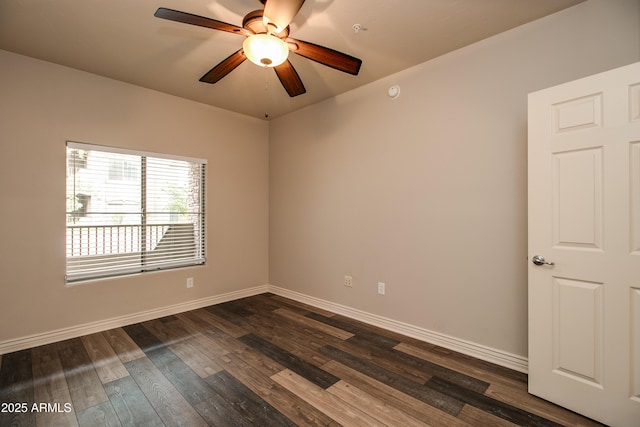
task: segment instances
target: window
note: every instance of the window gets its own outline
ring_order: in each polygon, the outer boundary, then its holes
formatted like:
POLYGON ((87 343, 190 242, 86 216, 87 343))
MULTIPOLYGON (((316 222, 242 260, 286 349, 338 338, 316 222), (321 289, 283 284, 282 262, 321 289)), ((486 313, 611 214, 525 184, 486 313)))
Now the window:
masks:
POLYGON ((120 158, 114 158, 110 159, 109 168, 109 180, 126 180, 135 181, 139 180, 139 165, 137 159, 133 159, 133 161, 120 158))
POLYGON ((205 264, 205 178, 206 160, 194 159, 139 152, 130 150, 67 142, 66 226, 66 274, 67 282, 202 264, 205 264))

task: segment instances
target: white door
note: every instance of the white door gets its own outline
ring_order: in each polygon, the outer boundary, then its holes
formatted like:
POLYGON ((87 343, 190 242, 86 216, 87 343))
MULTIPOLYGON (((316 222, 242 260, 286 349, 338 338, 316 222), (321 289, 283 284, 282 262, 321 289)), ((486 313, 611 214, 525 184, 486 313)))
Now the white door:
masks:
POLYGON ((640 62, 591 77, 529 94, 529 229, 528 233, 529 297, 529 392, 611 426, 640 426, 640 62), (532 261, 535 255, 543 257, 546 264, 537 265, 532 261))

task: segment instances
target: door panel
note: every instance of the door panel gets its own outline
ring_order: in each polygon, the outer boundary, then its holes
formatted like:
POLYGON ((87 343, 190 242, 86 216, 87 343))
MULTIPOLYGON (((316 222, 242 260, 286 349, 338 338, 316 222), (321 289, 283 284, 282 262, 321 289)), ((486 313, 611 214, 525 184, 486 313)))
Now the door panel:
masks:
POLYGON ((603 359, 603 284, 559 278, 553 278, 554 291, 553 348, 554 368, 557 372, 600 388, 602 387, 603 359))
POLYGON ((638 426, 640 422, 640 265, 640 63, 530 94, 529 102, 529 389, 531 393, 612 426, 638 426), (535 266, 531 261, 535 255, 542 255, 548 263, 535 266))
POLYGON ((553 154, 553 219, 554 247, 577 248, 596 250, 602 250, 602 238, 603 234, 602 225, 603 202, 602 185, 603 181, 602 172, 602 147, 599 147, 553 154))
POLYGON ((629 95, 630 105, 630 121, 640 121, 640 83, 635 85, 630 85, 629 89, 630 93, 629 95))
POLYGON ((632 347, 631 386, 631 395, 632 399, 640 403, 640 286, 631 289, 631 305, 632 325, 634 325, 632 332, 632 347))
POLYGON ((630 243, 631 241, 630 249, 633 255, 640 255, 640 141, 630 143, 630 174, 631 190, 630 194, 631 200, 630 202, 631 206, 630 243))
POLYGON ((559 133, 575 131, 592 127, 600 127, 602 122, 602 94, 598 93, 577 99, 566 101, 553 105, 555 132, 559 133))

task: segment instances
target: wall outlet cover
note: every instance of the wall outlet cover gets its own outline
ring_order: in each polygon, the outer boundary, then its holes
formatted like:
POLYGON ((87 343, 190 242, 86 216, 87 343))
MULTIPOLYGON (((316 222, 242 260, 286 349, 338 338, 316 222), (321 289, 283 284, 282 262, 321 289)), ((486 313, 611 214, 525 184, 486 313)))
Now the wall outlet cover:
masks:
POLYGON ((348 287, 352 287, 353 285, 353 280, 352 276, 344 276, 344 286, 348 287))

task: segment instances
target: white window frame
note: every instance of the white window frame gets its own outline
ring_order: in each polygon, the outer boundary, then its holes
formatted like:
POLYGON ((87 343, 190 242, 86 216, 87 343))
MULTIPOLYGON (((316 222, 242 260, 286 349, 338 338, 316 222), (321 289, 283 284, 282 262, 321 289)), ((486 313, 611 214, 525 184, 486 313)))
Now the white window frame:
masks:
MULTIPOLYGON (((66 145, 67 179, 66 280, 68 284, 89 280, 206 264, 206 159, 201 159, 68 141, 66 145), (129 217, 140 217, 139 223, 120 225, 109 224, 109 216, 113 216, 113 212, 95 212, 85 206, 79 206, 78 195, 83 193, 75 184, 82 179, 79 171, 90 167, 91 152, 97 156, 122 155, 135 156, 140 159, 140 179, 137 183, 129 179, 115 180, 109 178, 109 160, 102 160, 101 166, 107 168, 100 170, 112 191, 121 191, 123 201, 131 205, 131 195, 126 193, 133 185, 139 193, 139 207, 130 207, 129 217), (182 182, 188 179, 189 208, 184 215, 189 219, 181 223, 175 222, 175 215, 173 211, 152 212, 147 199, 147 190, 154 186, 157 195, 158 188, 163 191, 158 175, 165 180, 178 179, 178 171, 182 174, 182 182), (84 150, 87 155, 75 166, 76 156, 70 156, 71 150, 84 150), (114 250, 114 241, 120 240, 120 234, 127 236, 124 245, 117 243, 114 250), (161 224, 149 218, 168 218, 161 224), (188 172, 188 178, 183 177, 188 172)), ((84 170, 85 176, 91 176, 91 170, 84 170)))

